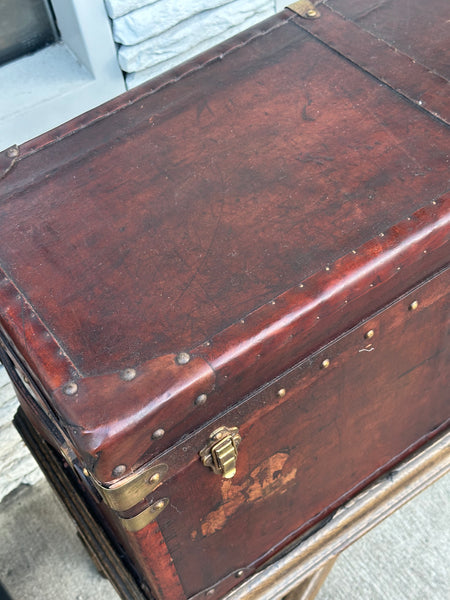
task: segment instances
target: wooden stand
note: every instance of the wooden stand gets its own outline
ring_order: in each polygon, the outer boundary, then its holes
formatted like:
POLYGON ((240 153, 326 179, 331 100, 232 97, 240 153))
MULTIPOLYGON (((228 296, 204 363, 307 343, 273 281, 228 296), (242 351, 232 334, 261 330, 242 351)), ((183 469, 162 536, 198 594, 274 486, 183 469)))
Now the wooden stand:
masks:
POLYGON ((354 542, 415 496, 450 470, 450 433, 448 431, 369 486, 351 500, 338 509, 331 520, 279 560, 249 579, 226 596, 227 600, 312 600, 339 554, 354 542))

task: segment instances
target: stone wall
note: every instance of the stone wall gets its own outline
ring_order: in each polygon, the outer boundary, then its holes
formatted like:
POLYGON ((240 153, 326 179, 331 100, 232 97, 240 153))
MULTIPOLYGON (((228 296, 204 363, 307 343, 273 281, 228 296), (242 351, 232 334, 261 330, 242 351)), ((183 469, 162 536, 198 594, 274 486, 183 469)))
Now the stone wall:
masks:
POLYGON ((13 418, 18 406, 16 395, 4 368, 0 365, 0 501, 10 492, 21 484, 34 484, 43 477, 37 465, 20 438, 12 423, 13 418))
POLYGON ((131 88, 179 64, 274 14, 280 3, 276 0, 182 0, 105 0, 106 8, 111 19, 114 39, 118 45, 118 58, 120 66, 125 73, 127 86, 131 88))

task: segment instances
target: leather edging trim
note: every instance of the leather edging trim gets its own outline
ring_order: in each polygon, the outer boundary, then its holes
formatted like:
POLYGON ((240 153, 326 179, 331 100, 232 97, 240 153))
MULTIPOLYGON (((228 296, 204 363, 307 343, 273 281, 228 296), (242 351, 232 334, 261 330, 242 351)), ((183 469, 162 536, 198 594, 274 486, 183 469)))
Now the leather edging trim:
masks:
POLYGON ((168 86, 205 67, 216 60, 221 60, 228 55, 258 38, 268 34, 292 20, 294 16, 290 11, 285 10, 277 14, 233 37, 181 64, 144 84, 126 92, 104 104, 87 112, 64 124, 20 146, 22 159, 104 119, 133 104, 142 100, 168 86))
POLYGON ((377 38, 369 32, 338 13, 325 4, 320 4, 321 18, 314 20, 305 20, 297 16, 292 20, 295 25, 311 34, 315 38, 365 71, 420 108, 447 124, 450 124, 450 106, 448 99, 450 92, 450 83, 444 78, 382 40, 377 38))

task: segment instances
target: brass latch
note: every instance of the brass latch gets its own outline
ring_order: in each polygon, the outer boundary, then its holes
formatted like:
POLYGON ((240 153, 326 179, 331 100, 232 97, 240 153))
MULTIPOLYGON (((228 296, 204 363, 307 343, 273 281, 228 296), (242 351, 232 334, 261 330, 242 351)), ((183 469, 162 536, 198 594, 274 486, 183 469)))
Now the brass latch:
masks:
POLYGON ((222 475, 224 478, 229 479, 235 475, 236 471, 237 450, 241 439, 237 427, 229 428, 224 426, 215 430, 211 435, 209 439, 209 443, 201 450, 199 454, 204 465, 212 469, 214 473, 222 475))

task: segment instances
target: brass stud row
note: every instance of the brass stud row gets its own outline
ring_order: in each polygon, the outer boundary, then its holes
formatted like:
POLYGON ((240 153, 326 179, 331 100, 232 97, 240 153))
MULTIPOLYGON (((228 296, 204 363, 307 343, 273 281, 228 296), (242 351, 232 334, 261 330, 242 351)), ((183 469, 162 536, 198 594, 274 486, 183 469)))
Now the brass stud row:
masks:
POLYGON ((188 364, 191 358, 189 353, 185 352, 180 352, 176 357, 175 361, 176 359, 177 364, 182 365, 188 364))
POLYGON ((136 370, 133 368, 126 368, 121 372, 120 376, 122 380, 127 381, 132 381, 136 376, 136 370))
MULTIPOLYGON (((69 395, 74 395, 77 391, 77 386, 74 382, 70 382, 64 387, 64 392, 69 395)), ((134 378, 136 374, 135 369, 125 369, 121 375, 124 380, 130 380, 134 378)), ((204 393, 197 396, 194 402, 195 406, 203 406, 207 401, 207 394, 204 393)), ((119 465, 113 469, 113 476, 117 477, 123 474, 126 469, 126 465, 119 465)), ((157 440, 162 438, 165 434, 164 428, 157 428, 152 435, 152 439, 157 440)), ((321 361, 320 368, 323 369, 327 369, 331 365, 331 361, 328 357, 321 361)), ((364 339, 372 339, 375 334, 375 329, 369 329, 364 334, 364 339)), ((408 305, 408 310, 413 311, 417 309, 419 305, 418 300, 414 300, 408 305)), ((280 388, 277 393, 278 397, 283 398, 286 394, 286 388, 280 388)), ((180 353, 177 358, 177 362, 180 364, 184 364, 182 355, 187 353, 180 353), (178 357, 182 357, 180 362, 178 357)), ((152 477, 159 477, 159 475, 157 474, 152 477)), ((299 287, 303 287, 302 283, 299 287)), ((347 299, 344 303, 348 303, 347 299)), ((190 359, 189 355, 186 356, 190 359)), ((315 317, 318 319, 321 317, 315 317)))
POLYGON ((126 465, 122 464, 120 464, 113 468, 112 475, 114 478, 119 477, 125 473, 126 469, 126 465))
POLYGON ((78 386, 77 385, 75 382, 69 382, 64 386, 63 391, 66 395, 72 396, 76 394, 78 390, 78 386))
POLYGON ((9 148, 8 148, 6 152, 7 157, 10 158, 17 158, 19 154, 19 149, 17 146, 13 146, 9 148))
POLYGON ((205 404, 207 400, 207 395, 203 393, 198 396, 197 397, 194 402, 195 405, 197 406, 201 406, 205 404))
POLYGON ((162 438, 165 434, 165 430, 161 428, 158 428, 153 432, 152 437, 153 440, 158 440, 162 438))

